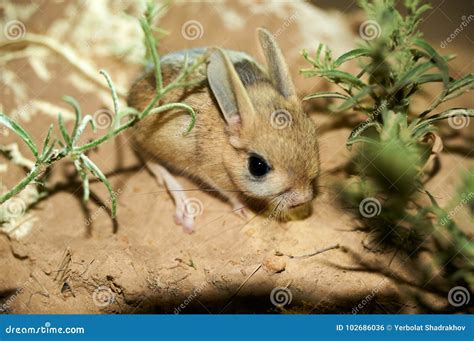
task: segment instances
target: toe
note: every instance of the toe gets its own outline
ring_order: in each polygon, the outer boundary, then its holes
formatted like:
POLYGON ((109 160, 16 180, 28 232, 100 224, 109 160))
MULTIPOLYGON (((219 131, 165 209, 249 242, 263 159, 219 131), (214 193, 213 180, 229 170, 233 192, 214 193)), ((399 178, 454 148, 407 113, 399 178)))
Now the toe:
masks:
POLYGON ((194 226, 194 217, 190 217, 185 215, 183 220, 182 223, 183 228, 184 232, 190 234, 194 232, 195 231, 194 226))
POLYGON ((177 213, 175 213, 173 217, 174 217, 174 220, 175 224, 179 225, 183 225, 183 219, 182 215, 181 215, 177 213))

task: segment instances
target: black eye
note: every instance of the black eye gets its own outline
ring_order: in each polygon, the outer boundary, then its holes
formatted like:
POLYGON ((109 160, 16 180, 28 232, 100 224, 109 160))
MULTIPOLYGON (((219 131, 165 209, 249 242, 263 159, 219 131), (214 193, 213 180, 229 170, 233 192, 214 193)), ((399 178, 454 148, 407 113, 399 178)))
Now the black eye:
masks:
POLYGON ((251 155, 248 160, 248 167, 249 171, 253 176, 257 177, 261 177, 265 175, 270 171, 270 167, 262 157, 258 155, 251 155))

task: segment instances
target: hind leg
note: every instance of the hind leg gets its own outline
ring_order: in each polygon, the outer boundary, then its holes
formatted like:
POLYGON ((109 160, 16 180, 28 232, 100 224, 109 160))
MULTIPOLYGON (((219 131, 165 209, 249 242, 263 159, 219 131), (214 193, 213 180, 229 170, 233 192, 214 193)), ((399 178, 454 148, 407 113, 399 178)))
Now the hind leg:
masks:
POLYGON ((188 199, 182 186, 170 172, 164 167, 155 162, 147 161, 146 165, 155 177, 158 183, 166 188, 176 205, 174 217, 175 223, 183 227, 184 232, 189 233, 194 233, 194 216, 187 214, 186 207, 186 203, 188 199))

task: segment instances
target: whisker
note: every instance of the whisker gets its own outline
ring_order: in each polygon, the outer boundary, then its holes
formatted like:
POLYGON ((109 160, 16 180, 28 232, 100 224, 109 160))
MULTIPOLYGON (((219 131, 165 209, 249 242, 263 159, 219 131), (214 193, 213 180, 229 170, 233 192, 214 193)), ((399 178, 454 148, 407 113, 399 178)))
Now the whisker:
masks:
POLYGON ((153 194, 165 192, 190 192, 194 191, 211 192, 228 192, 233 193, 231 192, 240 193, 246 193, 250 191, 230 190, 219 190, 209 189, 195 188, 193 189, 180 189, 182 190, 174 189, 166 189, 155 191, 130 194, 133 195, 140 195, 153 194))
POLYGON ((275 212, 278 214, 277 218, 280 218, 280 213, 281 213, 279 209, 280 204, 283 202, 284 198, 283 194, 280 194, 278 195, 272 199, 269 203, 270 204, 273 200, 280 199, 273 209, 272 210, 269 215, 270 216, 275 212))

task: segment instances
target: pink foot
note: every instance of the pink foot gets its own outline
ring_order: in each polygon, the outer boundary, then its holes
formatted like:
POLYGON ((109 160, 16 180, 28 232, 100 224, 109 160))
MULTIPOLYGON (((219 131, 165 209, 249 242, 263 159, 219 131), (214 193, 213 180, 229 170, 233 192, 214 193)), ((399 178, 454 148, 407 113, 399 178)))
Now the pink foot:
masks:
POLYGON ((194 216, 187 214, 186 207, 187 197, 184 190, 177 180, 173 176, 167 169, 160 165, 149 161, 146 164, 147 166, 156 178, 158 183, 165 186, 167 190, 172 198, 175 204, 175 210, 174 219, 175 223, 182 226, 184 232, 190 234, 194 232, 194 216))

